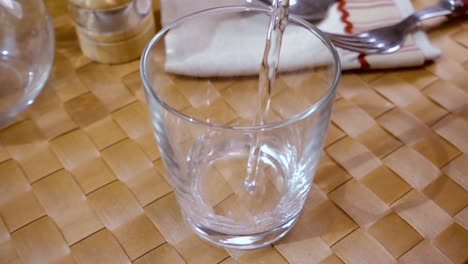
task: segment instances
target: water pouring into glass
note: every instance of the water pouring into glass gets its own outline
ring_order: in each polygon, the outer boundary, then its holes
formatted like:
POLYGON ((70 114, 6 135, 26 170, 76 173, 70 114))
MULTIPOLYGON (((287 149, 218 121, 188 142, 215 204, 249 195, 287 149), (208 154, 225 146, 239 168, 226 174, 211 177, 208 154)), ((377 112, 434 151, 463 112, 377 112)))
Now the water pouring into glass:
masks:
POLYGON ((283 237, 292 227, 298 218, 309 192, 325 138, 340 72, 340 65, 338 55, 332 45, 316 28, 304 21, 288 17, 287 2, 277 2, 276 9, 250 7, 223 7, 206 10, 182 18, 162 29, 149 44, 144 52, 141 63, 141 72, 148 103, 161 156, 181 209, 194 231, 201 237, 220 246, 239 249, 252 249, 267 245, 283 237), (285 49, 293 49, 296 36, 315 41, 308 60, 314 60, 319 53, 323 60, 321 64, 307 63, 292 67, 282 66, 281 55, 285 49), (242 39, 245 30, 252 30, 247 23, 253 16, 267 42, 244 40, 246 49, 227 50, 222 48, 224 43, 230 39, 242 39), (236 57, 243 57, 251 55, 258 61, 258 67, 253 71, 242 71, 228 75, 216 70, 222 66, 234 65, 236 57), (194 59, 201 57, 200 66, 187 67, 194 59), (211 36, 201 38, 199 31, 213 32, 211 36), (233 61, 213 60, 209 58, 223 58, 227 54, 233 61), (184 71, 177 71, 178 66, 183 67, 184 71), (200 67, 209 69, 199 71, 200 67))

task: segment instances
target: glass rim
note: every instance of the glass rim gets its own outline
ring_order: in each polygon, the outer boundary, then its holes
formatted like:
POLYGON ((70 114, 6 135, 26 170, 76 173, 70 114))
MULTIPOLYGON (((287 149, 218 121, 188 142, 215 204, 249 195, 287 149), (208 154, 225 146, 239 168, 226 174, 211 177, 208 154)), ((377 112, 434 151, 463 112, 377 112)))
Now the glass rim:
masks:
POLYGON ((160 105, 169 112, 188 122, 208 127, 232 130, 243 130, 247 131, 254 130, 264 130, 281 127, 304 119, 311 115, 324 106, 328 101, 333 99, 336 92, 341 74, 341 64, 339 55, 335 47, 322 31, 307 21, 295 15, 290 15, 288 18, 297 23, 311 32, 327 47, 333 58, 334 64, 333 79, 325 94, 320 97, 317 101, 300 113, 279 121, 260 125, 251 125, 247 126, 239 125, 231 125, 211 123, 203 121, 182 113, 170 105, 154 91, 149 81, 146 64, 148 60, 150 52, 154 45, 162 39, 166 33, 176 26, 181 24, 188 20, 204 14, 208 14, 223 11, 253 11, 261 13, 271 14, 272 10, 267 8, 246 6, 247 5, 234 5, 230 6, 223 6, 206 9, 195 12, 182 17, 170 23, 159 30, 146 46, 143 51, 140 63, 140 73, 145 91, 147 97, 151 96, 153 99, 157 100, 160 105))

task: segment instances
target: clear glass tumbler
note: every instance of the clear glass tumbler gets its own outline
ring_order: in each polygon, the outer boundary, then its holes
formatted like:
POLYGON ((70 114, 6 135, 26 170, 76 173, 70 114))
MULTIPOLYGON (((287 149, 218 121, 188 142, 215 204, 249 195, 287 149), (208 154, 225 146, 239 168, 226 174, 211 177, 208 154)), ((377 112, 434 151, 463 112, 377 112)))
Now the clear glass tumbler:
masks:
POLYGON ((255 121, 258 102, 259 71, 265 45, 265 38, 269 23, 270 11, 265 9, 238 6, 210 9, 182 18, 162 29, 150 42, 144 52, 141 63, 141 72, 148 103, 161 156, 182 211, 195 232, 204 239, 223 247, 239 249, 252 249, 267 245, 283 237, 294 224, 302 209, 311 186, 326 134, 341 69, 338 56, 330 41, 312 25, 292 16, 285 31, 278 74, 272 90, 270 108, 262 126, 255 121), (254 148, 258 149, 256 173, 248 169, 254 148))
POLYGON ((42 0, 0 0, 0 118, 0 126, 4 124, 29 105, 30 105, 42 89, 49 75, 53 61, 55 46, 54 34, 51 22, 46 8, 42 0))

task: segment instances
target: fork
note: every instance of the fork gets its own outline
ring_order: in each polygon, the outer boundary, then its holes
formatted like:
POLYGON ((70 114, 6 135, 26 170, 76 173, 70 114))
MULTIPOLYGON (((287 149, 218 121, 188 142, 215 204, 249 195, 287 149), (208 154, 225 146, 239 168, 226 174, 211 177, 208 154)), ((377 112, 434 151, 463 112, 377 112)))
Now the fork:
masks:
POLYGON ((420 10, 407 17, 400 22, 393 25, 375 29, 365 32, 354 34, 346 35, 330 33, 326 33, 331 40, 337 47, 365 54, 382 53, 390 53, 398 50, 401 46, 407 34, 409 33, 418 27, 420 21, 433 17, 446 15, 457 16, 468 14, 468 0, 440 0, 437 4, 420 10))

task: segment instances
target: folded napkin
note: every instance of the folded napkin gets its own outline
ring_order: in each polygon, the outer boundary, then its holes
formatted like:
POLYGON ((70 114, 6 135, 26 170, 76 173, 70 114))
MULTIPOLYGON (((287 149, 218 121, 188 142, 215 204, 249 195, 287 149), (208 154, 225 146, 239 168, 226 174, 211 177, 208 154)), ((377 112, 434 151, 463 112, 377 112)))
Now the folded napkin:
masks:
MULTIPOLYGON (((265 17, 261 15, 250 16, 229 18, 223 17, 218 20, 214 18, 210 21, 205 21, 185 27, 176 28, 167 35, 165 40, 166 50, 166 70, 178 74, 197 76, 219 76, 248 75, 258 73, 263 51, 266 33, 265 17), (195 37, 203 39, 202 44, 192 45, 189 41, 195 37), (237 37, 242 34, 242 38, 237 37)), ((335 33, 355 33, 382 26, 395 23, 415 11, 409 0, 338 0, 330 8, 325 19, 316 25, 322 30, 335 33)), ((364 55, 342 49, 338 49, 343 69, 376 69, 421 66, 425 61, 432 60, 440 55, 440 51, 432 46, 424 31, 418 31, 411 35, 400 50, 392 54, 364 55)), ((324 53, 313 49, 321 44, 315 39, 307 36, 305 30, 297 27, 286 30, 280 60, 280 71, 285 71, 306 66, 320 65, 327 58, 319 56, 324 53)), ((165 25, 180 17, 199 10, 219 6, 247 4, 245 0, 161 0, 161 23, 165 25)))

